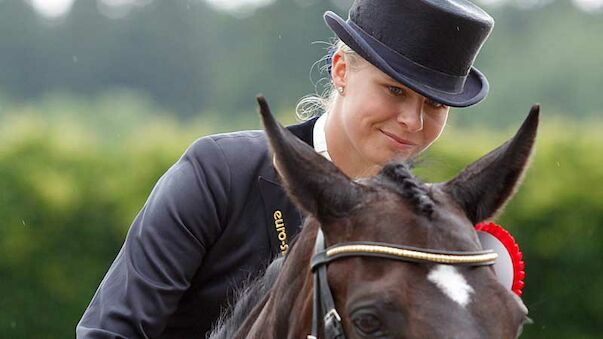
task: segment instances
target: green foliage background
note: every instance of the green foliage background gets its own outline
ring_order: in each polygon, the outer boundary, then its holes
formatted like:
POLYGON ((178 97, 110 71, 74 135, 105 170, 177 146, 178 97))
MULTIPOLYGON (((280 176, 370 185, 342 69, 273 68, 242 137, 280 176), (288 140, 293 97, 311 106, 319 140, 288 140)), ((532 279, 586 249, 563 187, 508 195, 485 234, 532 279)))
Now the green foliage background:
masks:
MULTIPOLYGON (((344 14, 350 0, 277 1, 252 13, 235 16, 214 10, 203 1, 147 1, 121 18, 101 14, 97 0, 77 0, 69 16, 52 22, 39 18, 23 0, 0 0, 0 338, 68 338, 121 245, 131 221, 142 206, 156 181, 196 138, 212 133, 260 127, 253 98, 257 92, 265 93, 283 123, 294 123, 293 107, 300 96, 316 91, 315 82, 322 76, 312 64, 324 54, 323 44, 311 45, 312 41, 325 41, 331 36, 320 18, 325 9, 344 14)), ((453 110, 446 132, 425 156, 417 173, 431 181, 447 180, 469 163, 510 137, 535 101, 542 103, 542 127, 532 165, 520 190, 497 221, 508 227, 522 246, 528 272, 523 296, 534 320, 521 338, 600 338, 603 333, 603 294, 599 290, 603 283, 603 144, 602 128, 603 46, 599 41, 603 28, 603 14, 580 12, 567 1, 550 1, 528 9, 506 6, 488 8, 496 20, 494 32, 476 62, 489 78, 492 92, 484 102, 469 109, 453 110)))
MULTIPOLYGON (((24 0, 0 0, 0 96, 21 103, 41 99, 50 93, 61 92, 91 98, 117 87, 132 89, 149 98, 153 104, 181 119, 189 119, 200 115, 237 120, 256 121, 248 114, 255 110, 253 97, 259 92, 265 94, 273 106, 285 112, 303 95, 321 91, 325 75, 317 71, 323 63, 313 64, 322 57, 333 34, 325 25, 322 16, 326 10, 332 10, 345 17, 351 0, 278 0, 253 12, 238 16, 217 11, 202 0, 136 0, 147 5, 134 7, 125 15, 116 17, 102 13, 102 0, 76 0, 68 16, 52 21, 42 19, 31 10, 24 0)), ((472 113, 464 115, 463 124, 485 124, 497 127, 518 121, 525 107, 537 102, 545 103, 549 115, 568 115, 580 119, 598 116, 603 106, 603 98, 598 91, 603 87, 603 46, 600 42, 603 29, 603 11, 590 13, 579 10, 568 0, 496 0, 504 5, 487 8, 496 21, 493 32, 476 60, 476 66, 488 76, 492 92, 484 103, 466 110, 472 113)))
MULTIPOLYGON (((121 245, 129 224, 142 205, 157 180, 196 137, 220 130, 215 124, 201 120, 184 125, 169 119, 127 95, 115 94, 94 102, 78 102, 73 99, 57 98, 32 105, 15 107, 0 122, 0 275, 0 338, 72 338, 75 325, 121 245), (79 110, 94 111, 93 118, 78 116, 79 110)), ((498 221, 507 226, 522 246, 527 267, 527 277, 524 297, 535 323, 526 328, 524 338, 599 338, 603 328, 599 320, 603 314, 603 294, 597 292, 603 281, 603 250, 603 166, 603 136, 598 132, 603 125, 599 122, 577 124, 548 117, 545 112, 532 165, 519 192, 498 221)), ((446 181, 464 167, 511 136, 519 121, 511 128, 495 132, 482 128, 467 129, 451 126, 423 159, 416 173, 430 181, 446 181)), ((291 122, 292 112, 285 112, 280 120, 291 122)))

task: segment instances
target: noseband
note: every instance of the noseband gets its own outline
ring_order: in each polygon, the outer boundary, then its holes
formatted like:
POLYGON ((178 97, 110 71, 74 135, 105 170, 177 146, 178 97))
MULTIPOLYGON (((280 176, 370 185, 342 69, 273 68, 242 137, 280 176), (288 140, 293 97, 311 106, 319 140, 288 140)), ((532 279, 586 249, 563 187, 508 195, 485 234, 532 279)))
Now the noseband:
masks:
POLYGON ((493 265, 498 256, 493 250, 481 251, 446 251, 426 249, 375 242, 358 242, 340 243, 325 249, 324 235, 319 228, 315 244, 315 253, 311 261, 311 269, 314 275, 312 334, 307 336, 307 339, 317 339, 321 315, 324 328, 325 339, 346 339, 340 317, 335 308, 334 300, 327 279, 327 264, 338 259, 348 257, 375 257, 408 262, 421 263, 432 263, 453 265, 476 266, 493 265))

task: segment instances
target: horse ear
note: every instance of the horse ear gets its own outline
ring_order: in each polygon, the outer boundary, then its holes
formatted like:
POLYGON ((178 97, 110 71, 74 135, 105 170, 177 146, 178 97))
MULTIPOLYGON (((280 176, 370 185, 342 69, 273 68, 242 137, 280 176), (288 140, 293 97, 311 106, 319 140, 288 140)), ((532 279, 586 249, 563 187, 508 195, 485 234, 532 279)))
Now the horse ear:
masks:
POLYGON ((539 119, 539 105, 534 105, 526 119, 514 137, 499 147, 484 156, 466 168, 456 177, 443 185, 443 189, 455 200, 461 205, 470 221, 475 224, 495 216, 497 212, 501 210, 505 204, 514 193, 524 173, 534 145, 539 119))
POLYGON ((308 145, 299 139, 275 120, 264 97, 258 96, 259 109, 268 138, 275 157, 275 167, 284 180, 286 190, 296 205, 314 216, 323 223, 335 220, 346 216, 349 211, 360 201, 358 185, 343 173, 332 163, 317 153, 308 145))

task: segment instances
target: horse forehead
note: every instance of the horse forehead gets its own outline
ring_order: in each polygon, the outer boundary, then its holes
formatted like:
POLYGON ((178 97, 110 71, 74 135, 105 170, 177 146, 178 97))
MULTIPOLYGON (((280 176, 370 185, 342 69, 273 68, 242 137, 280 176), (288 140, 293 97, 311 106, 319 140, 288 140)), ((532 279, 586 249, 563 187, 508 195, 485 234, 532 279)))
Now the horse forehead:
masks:
MULTIPOLYGON (((373 235, 380 231, 387 235, 389 241, 416 240, 420 243, 400 243, 401 245, 422 246, 427 246, 433 249, 468 250, 479 250, 477 236, 468 220, 463 215, 459 215, 454 209, 445 204, 437 204, 432 219, 416 213, 410 203, 392 193, 384 192, 374 197, 364 206, 364 210, 357 214, 356 221, 366 227, 367 232, 373 235)), ((364 229, 361 228, 357 230, 361 234, 364 229)))

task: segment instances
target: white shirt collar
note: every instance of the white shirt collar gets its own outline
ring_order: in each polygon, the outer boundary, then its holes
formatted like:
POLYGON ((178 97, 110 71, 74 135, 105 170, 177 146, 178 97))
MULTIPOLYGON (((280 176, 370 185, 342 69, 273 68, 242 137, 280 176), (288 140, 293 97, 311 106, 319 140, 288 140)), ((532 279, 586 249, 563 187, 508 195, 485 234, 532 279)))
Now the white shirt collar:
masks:
POLYGON ((325 128, 327 117, 327 113, 323 113, 317 120, 314 126, 313 131, 313 143, 315 151, 323 156, 330 161, 332 161, 327 149, 326 137, 325 128))

